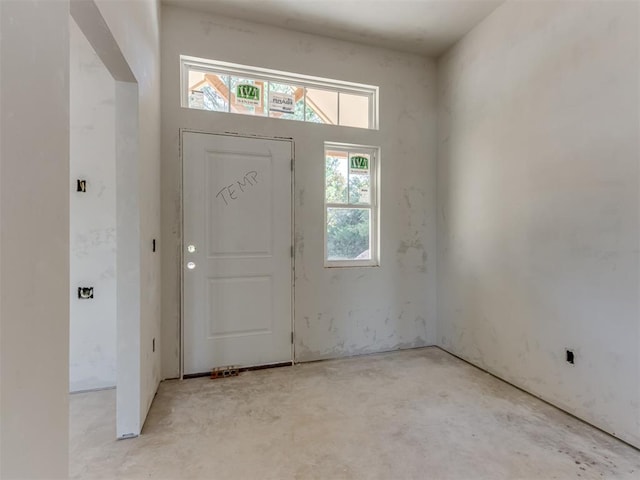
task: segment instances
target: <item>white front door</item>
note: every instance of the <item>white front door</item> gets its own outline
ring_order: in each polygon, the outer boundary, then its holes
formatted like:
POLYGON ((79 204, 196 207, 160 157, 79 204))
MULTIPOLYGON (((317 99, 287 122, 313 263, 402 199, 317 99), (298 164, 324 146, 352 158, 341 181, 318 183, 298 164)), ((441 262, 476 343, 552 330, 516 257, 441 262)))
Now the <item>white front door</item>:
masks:
POLYGON ((292 361, 292 226, 291 181, 292 143, 285 141, 185 132, 183 136, 183 301, 184 323, 184 374, 202 373, 221 366, 255 366, 292 361))

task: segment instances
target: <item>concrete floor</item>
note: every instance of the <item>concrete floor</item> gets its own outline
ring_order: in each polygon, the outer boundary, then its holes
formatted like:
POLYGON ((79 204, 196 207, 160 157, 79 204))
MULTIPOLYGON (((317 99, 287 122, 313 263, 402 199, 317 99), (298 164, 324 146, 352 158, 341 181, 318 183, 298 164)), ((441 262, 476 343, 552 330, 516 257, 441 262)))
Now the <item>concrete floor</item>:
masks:
POLYGON ((640 452, 434 347, 420 349, 243 373, 240 377, 212 380, 206 378, 162 382, 141 437, 115 442, 115 390, 71 395, 71 454, 70 471, 72 478, 252 479, 560 479, 640 479, 640 452))

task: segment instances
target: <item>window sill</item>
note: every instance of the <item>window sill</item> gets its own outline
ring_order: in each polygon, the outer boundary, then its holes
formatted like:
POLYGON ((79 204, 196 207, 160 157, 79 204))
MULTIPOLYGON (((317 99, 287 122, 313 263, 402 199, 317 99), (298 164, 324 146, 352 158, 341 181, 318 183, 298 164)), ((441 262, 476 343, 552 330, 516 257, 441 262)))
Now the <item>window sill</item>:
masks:
POLYGON ((365 268, 380 267, 378 262, 373 263, 353 262, 344 261, 346 262, 324 262, 324 268, 365 268))

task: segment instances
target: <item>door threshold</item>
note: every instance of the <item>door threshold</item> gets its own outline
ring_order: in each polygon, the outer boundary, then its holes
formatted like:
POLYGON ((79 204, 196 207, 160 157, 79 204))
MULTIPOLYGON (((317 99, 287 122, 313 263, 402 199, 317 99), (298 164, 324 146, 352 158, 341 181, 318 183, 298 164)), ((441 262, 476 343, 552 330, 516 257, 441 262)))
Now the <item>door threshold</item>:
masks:
MULTIPOLYGON (((287 361, 289 362, 284 362, 271 364, 243 367, 238 368, 239 372, 251 371, 267 369, 285 367, 294 365, 292 361, 287 361)), ((182 378, 187 379, 203 377, 207 377, 211 375, 211 371, 206 371, 208 372, 204 372, 189 374, 184 374, 182 378)))

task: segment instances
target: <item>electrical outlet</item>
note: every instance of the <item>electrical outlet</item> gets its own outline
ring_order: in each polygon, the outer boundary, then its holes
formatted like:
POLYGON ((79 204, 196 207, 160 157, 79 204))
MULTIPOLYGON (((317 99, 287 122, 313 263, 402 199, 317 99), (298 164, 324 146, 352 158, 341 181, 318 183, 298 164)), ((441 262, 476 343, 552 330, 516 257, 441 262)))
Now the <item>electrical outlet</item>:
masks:
POLYGON ((566 349, 566 362, 572 365, 576 364, 575 363, 575 356, 573 351, 572 350, 566 349))

